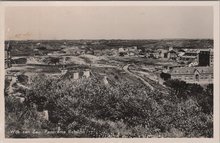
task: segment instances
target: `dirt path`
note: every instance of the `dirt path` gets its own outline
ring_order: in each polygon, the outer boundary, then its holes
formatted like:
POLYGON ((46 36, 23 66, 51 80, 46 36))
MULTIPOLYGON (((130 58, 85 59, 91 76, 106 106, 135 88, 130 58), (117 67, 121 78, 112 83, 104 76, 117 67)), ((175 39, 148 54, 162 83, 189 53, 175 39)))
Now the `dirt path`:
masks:
POLYGON ((123 68, 124 71, 133 76, 139 79, 147 86, 152 90, 154 90, 154 87, 151 85, 145 80, 141 77, 129 71, 128 68, 130 65, 128 64, 129 65, 125 65, 123 68))

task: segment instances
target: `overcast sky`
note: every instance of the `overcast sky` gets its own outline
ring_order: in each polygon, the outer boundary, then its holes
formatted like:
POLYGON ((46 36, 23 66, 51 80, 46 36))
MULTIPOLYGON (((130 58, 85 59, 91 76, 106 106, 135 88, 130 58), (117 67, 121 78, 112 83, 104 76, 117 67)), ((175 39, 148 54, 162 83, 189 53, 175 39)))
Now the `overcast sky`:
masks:
POLYGON ((192 7, 186 6, 159 6, 119 6, 115 7, 111 6, 86 6, 82 7, 78 6, 73 7, 7 7, 5 17, 5 35, 7 40, 45 39, 53 39, 57 40, 62 39, 152 39, 175 38, 213 38, 213 11, 212 7, 206 7, 196 6, 192 7))

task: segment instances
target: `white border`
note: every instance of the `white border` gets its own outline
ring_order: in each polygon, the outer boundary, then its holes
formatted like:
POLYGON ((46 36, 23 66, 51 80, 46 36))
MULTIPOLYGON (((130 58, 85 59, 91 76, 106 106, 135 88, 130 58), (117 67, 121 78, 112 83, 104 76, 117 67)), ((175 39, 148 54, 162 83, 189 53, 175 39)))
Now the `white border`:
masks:
POLYGON ((0 79, 2 81, 0 84, 1 89, 0 104, 1 105, 0 110, 0 142, 9 143, 16 142, 21 143, 28 142, 32 143, 39 142, 45 142, 49 143, 60 142, 72 142, 77 143, 86 142, 107 143, 105 142, 112 143, 131 143, 135 142, 140 143, 144 142, 157 143, 161 142, 168 143, 174 143, 172 142, 179 143, 219 143, 220 141, 219 134, 220 136, 219 127, 220 127, 219 122, 219 80, 219 23, 219 1, 160 1, 141 1, 137 2, 133 1, 89 1, 78 1, 74 2, 66 1, 49 1, 45 2, 41 1, 33 2, 26 2, 0 2, 0 45, 1 49, 0 56, 1 60, 0 79), (4 8, 12 6, 212 6, 214 9, 214 110, 214 138, 149 138, 145 139, 133 138, 114 138, 108 139, 104 138, 100 139, 96 138, 97 139, 91 138, 68 138, 56 139, 52 138, 48 139, 44 138, 38 139, 5 139, 4 136, 4 96, 3 92, 4 78, 4 8))

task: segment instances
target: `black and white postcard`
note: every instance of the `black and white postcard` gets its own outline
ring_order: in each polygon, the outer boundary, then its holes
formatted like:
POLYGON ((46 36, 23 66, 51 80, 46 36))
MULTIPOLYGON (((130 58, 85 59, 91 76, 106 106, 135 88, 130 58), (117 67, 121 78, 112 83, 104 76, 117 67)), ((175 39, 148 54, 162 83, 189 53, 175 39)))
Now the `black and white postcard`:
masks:
POLYGON ((1 134, 5 141, 12 139, 44 139, 51 139, 57 142, 56 138, 68 139, 77 139, 79 143, 81 138, 87 139, 98 138, 100 143, 102 139, 113 138, 118 142, 123 142, 128 138, 136 142, 150 141, 155 142, 209 142, 217 143, 219 139, 219 21, 219 2, 129 2, 76 2, 4 2, 0 4, 3 22, 1 24, 1 58, 2 63, 1 68, 2 89, 1 102, 1 134))

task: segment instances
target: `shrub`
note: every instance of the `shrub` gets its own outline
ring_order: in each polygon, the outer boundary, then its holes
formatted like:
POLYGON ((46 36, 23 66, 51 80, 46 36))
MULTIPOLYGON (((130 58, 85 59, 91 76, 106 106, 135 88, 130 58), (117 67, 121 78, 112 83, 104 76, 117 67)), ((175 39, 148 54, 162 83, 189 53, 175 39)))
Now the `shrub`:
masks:
POLYGON ((162 72, 160 75, 161 78, 165 80, 169 80, 171 77, 171 75, 167 73, 162 72))

